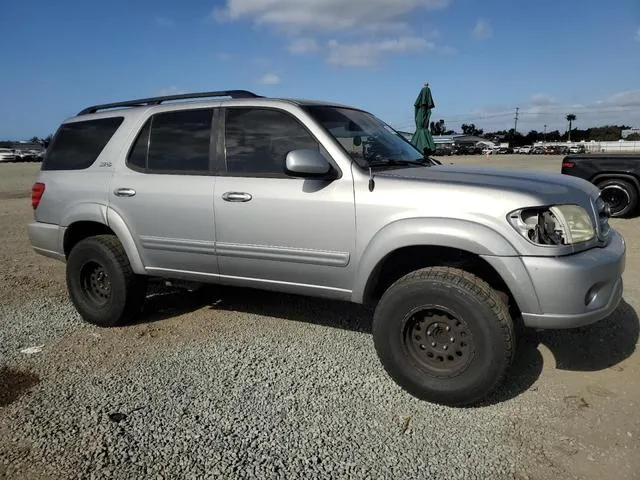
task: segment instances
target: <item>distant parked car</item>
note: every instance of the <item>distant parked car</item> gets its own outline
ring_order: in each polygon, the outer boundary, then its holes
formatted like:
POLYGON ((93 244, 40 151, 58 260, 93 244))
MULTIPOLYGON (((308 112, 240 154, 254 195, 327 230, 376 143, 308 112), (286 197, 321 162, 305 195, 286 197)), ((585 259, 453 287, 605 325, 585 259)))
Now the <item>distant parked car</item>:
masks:
POLYGON ((577 145, 569 147, 569 153, 574 154, 579 154, 586 153, 586 150, 584 145, 577 145))
POLYGON ((512 148, 508 147, 499 147, 496 153, 501 154, 510 154, 514 153, 514 150, 512 148))
POLYGON ((0 162, 12 162, 16 161, 16 157, 14 151, 10 149, 6 148, 0 148, 0 162))
POLYGON ((536 146, 531 149, 530 154, 537 154, 535 155, 545 154, 545 148, 541 146, 536 146))
POLYGON ((482 148, 472 144, 458 144, 454 146, 454 150, 455 154, 460 155, 473 155, 482 153, 482 148))
POLYGON ((569 154, 569 149, 567 146, 559 145, 552 145, 545 147, 545 152, 546 154, 555 155, 565 155, 569 154))
POLYGON ((436 145, 436 147, 434 155, 439 156, 448 156, 453 155, 453 150, 450 146, 446 145, 436 145))
POLYGON ((525 154, 530 154, 532 149, 532 147, 530 146, 522 146, 514 148, 514 153, 525 154))

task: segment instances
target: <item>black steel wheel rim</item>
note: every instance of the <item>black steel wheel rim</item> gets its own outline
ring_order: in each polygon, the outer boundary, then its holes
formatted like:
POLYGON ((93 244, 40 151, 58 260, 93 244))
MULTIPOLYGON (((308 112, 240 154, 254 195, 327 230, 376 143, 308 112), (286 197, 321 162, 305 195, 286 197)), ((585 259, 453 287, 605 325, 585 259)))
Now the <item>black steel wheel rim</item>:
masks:
POLYGON ((610 206, 612 213, 617 213, 623 210, 627 206, 630 201, 629 193, 623 188, 617 185, 611 185, 603 188, 601 195, 602 199, 610 206))
POLYGON ((97 306, 103 306, 108 302, 111 294, 111 280, 105 267, 99 263, 94 261, 89 261, 84 264, 80 271, 80 283, 82 291, 86 298, 97 306))
POLYGON ((475 348, 472 332, 462 318, 454 312, 441 306, 429 306, 412 311, 406 318, 403 336, 403 344, 408 355, 420 368, 435 376, 453 376, 459 374, 467 368, 473 359, 475 348))

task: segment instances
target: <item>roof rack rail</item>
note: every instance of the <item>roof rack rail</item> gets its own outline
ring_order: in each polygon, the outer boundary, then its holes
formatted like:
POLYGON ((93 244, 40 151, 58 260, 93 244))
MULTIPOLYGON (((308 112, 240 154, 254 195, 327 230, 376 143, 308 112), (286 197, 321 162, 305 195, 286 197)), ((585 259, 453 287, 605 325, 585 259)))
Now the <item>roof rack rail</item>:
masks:
POLYGON ((80 111, 77 115, 82 115, 94 113, 100 110, 105 110, 110 108, 158 105, 166 101, 197 98, 220 97, 243 98, 263 98, 263 97, 247 90, 227 90, 225 91, 197 92, 197 93, 180 94, 164 96, 152 97, 141 99, 113 103, 96 105, 88 107, 80 111))

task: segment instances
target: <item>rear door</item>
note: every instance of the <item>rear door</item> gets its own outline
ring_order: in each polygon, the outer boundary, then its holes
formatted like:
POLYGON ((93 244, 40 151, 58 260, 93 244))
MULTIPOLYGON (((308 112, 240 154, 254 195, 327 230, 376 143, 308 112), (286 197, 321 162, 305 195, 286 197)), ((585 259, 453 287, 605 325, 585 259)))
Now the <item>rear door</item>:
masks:
POLYGON ((215 181, 211 151, 211 135, 214 112, 212 108, 173 110, 154 114, 144 124, 126 158, 119 166, 113 178, 110 194, 110 206, 120 214, 134 237, 143 260, 150 273, 178 276, 190 273, 216 274, 218 270, 215 254, 215 240, 213 200, 215 181))

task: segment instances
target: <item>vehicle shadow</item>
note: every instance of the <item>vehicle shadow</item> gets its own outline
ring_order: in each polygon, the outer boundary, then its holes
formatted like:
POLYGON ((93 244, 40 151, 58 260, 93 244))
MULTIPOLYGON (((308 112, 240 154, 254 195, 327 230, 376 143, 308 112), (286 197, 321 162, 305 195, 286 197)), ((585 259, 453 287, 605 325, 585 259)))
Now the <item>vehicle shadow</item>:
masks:
POLYGON ((240 312, 278 318, 317 325, 343 329, 370 334, 372 330, 372 321, 373 311, 363 306, 349 302, 310 297, 236 287, 216 287, 211 289, 211 293, 208 301, 212 309, 240 312))
POLYGON ((488 398, 475 407, 486 406, 507 401, 533 387, 543 368, 543 359, 538 346, 543 345, 549 349, 554 356, 556 369, 580 372, 597 371, 615 367, 634 353, 640 330, 640 323, 636 311, 623 299, 617 309, 608 317, 592 325, 572 329, 535 331, 527 329, 520 339, 515 360, 501 387, 488 398))
MULTIPOLYGON (((639 318, 633 307, 623 300, 614 313, 606 319, 589 326, 574 329, 538 331, 528 329, 520 331, 514 360, 501 387, 485 400, 473 407, 480 407, 506 402, 533 388, 543 369, 543 358, 539 350, 539 345, 544 345, 553 353, 556 363, 555 368, 572 371, 596 371, 614 367, 634 353, 640 332, 639 318)), ((195 292, 180 290, 158 293, 149 298, 143 314, 136 323, 153 322, 206 307, 220 311, 232 311, 278 318, 370 334, 372 330, 373 309, 346 302, 236 287, 211 286, 195 292)))
POLYGON ((149 285, 145 303, 141 311, 134 319, 122 326, 133 326, 143 324, 148 324, 160 321, 198 310, 211 304, 212 299, 211 295, 205 294, 201 291, 188 289, 183 287, 168 287, 155 282, 149 285))
POLYGON ((554 355, 556 362, 556 368, 561 370, 578 371, 597 371, 613 367, 625 360, 633 354, 639 337, 640 325, 637 313, 631 305, 623 300, 611 316, 590 326, 562 331, 550 330, 538 333, 539 342, 549 348, 554 355))

